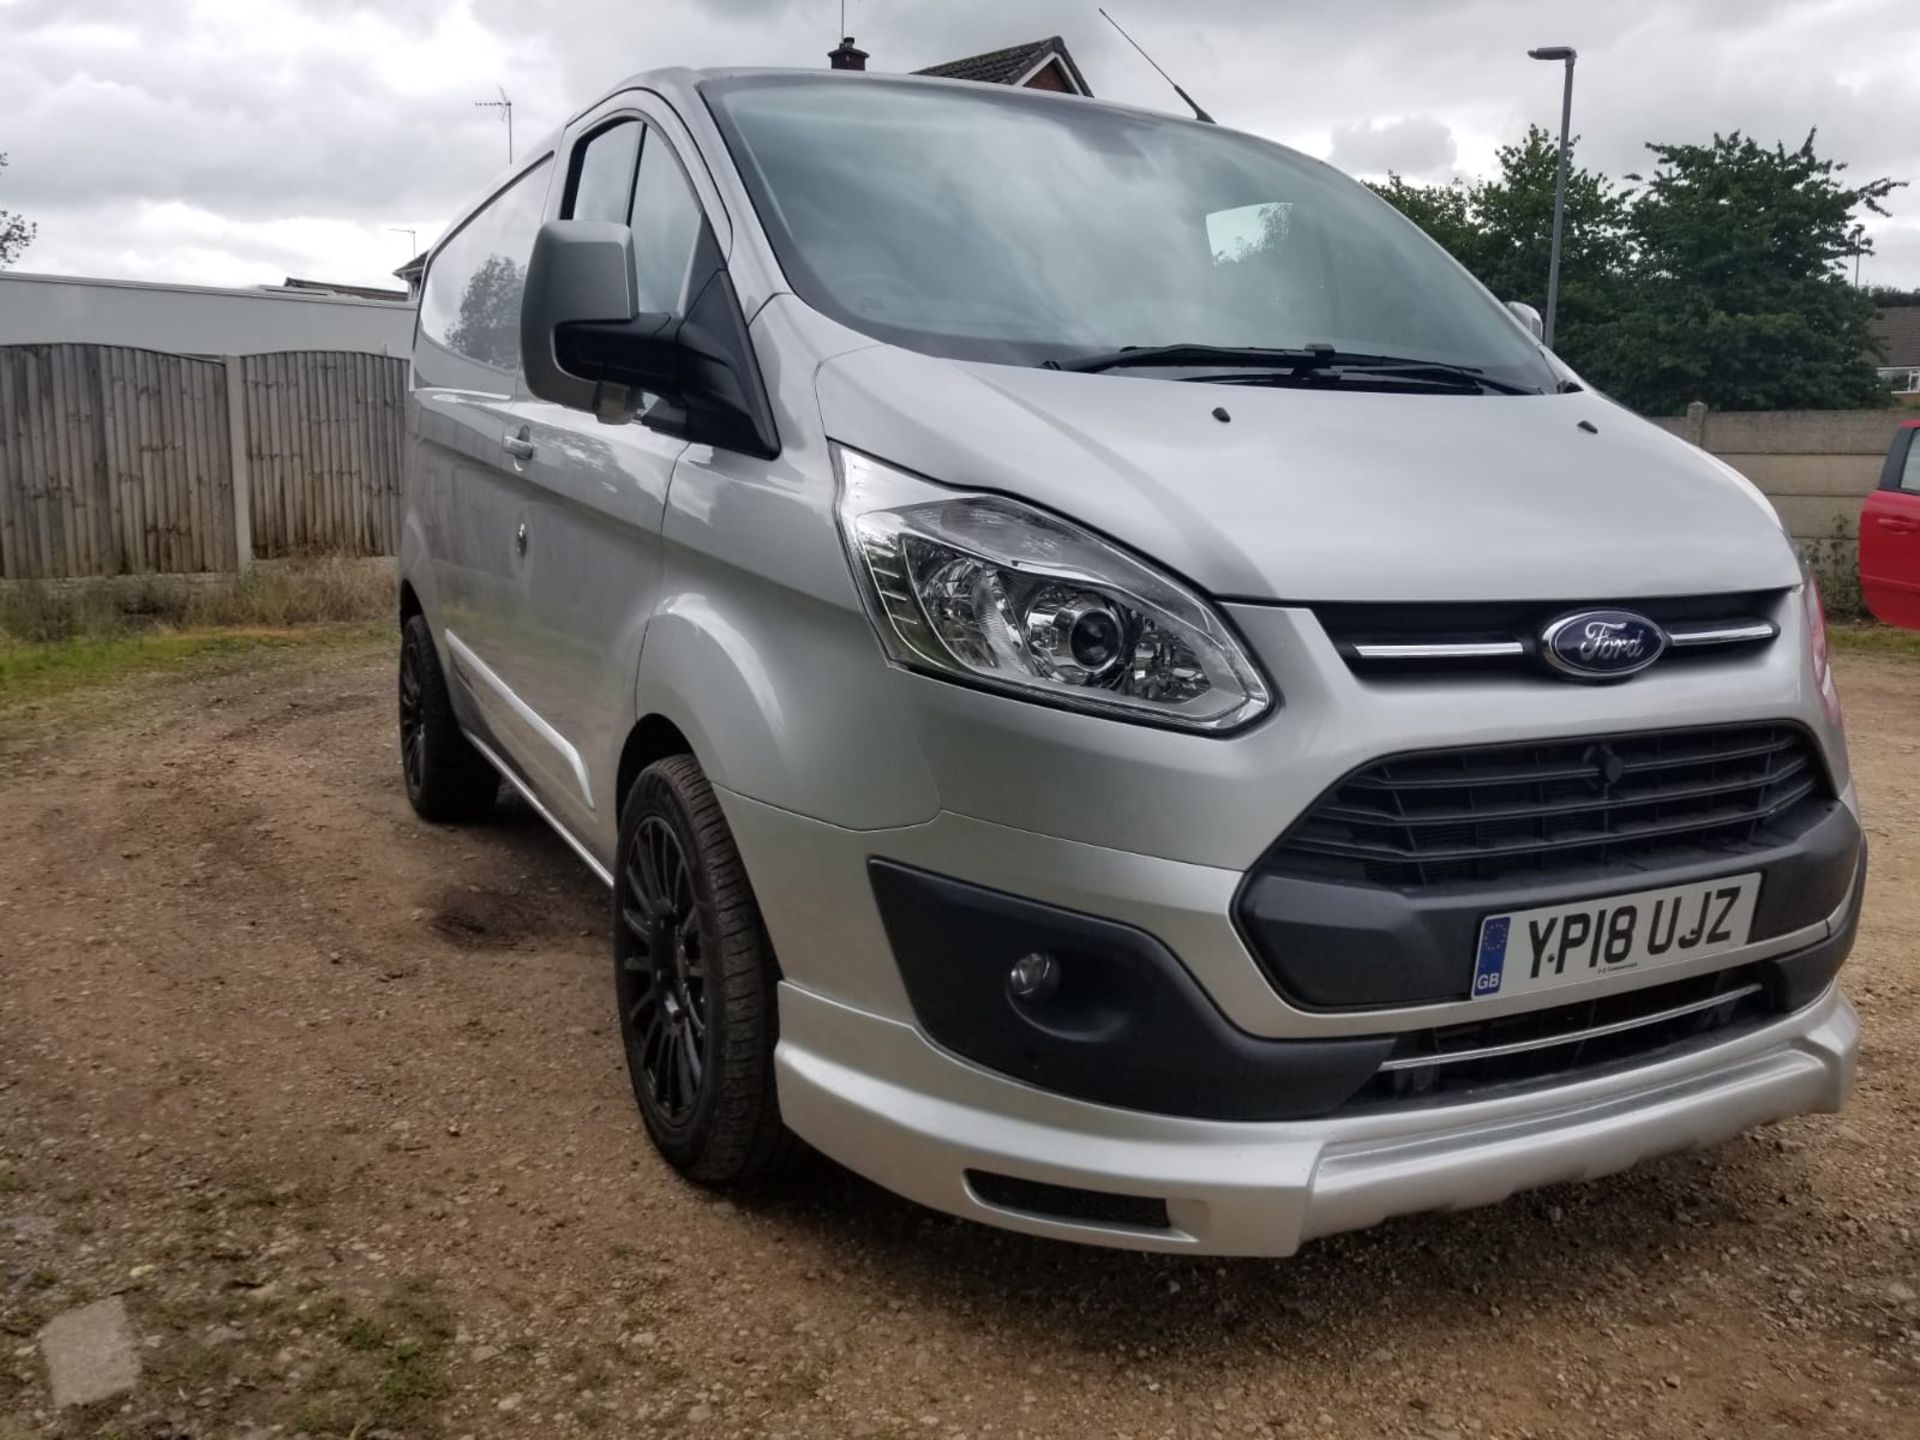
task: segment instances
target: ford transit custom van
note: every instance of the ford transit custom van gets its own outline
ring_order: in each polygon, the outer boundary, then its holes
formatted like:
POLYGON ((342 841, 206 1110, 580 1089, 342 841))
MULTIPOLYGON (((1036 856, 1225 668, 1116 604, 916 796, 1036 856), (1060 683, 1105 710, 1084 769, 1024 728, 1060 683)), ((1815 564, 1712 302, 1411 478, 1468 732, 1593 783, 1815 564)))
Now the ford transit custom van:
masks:
POLYGON ((1599 396, 1539 342, 1536 316, 1501 304, 1387 203, 1323 163, 1233 130, 1083 99, 951 81, 858 74, 667 70, 632 78, 585 108, 480 196, 430 254, 412 363, 401 591, 400 728, 406 794, 427 821, 477 818, 510 786, 608 887, 613 994, 641 1119, 667 1162, 709 1186, 765 1179, 802 1141, 907 1198, 1033 1234, 1159 1251, 1272 1255, 1398 1214, 1477 1205, 1842 1104, 1853 1074, 1858 1022, 1835 982, 1857 925, 1866 861, 1817 590, 1767 502, 1729 468, 1599 396))

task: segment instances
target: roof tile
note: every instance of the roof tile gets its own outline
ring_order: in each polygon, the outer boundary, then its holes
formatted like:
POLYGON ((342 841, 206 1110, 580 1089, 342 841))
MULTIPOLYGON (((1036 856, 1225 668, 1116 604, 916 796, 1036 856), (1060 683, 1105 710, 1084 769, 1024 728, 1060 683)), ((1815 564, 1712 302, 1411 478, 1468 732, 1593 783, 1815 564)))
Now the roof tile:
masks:
POLYGON ((1077 86, 1087 95, 1092 93, 1061 37, 1056 36, 931 66, 916 72, 922 75, 1008 85, 1017 83, 1051 55, 1057 55, 1077 86))

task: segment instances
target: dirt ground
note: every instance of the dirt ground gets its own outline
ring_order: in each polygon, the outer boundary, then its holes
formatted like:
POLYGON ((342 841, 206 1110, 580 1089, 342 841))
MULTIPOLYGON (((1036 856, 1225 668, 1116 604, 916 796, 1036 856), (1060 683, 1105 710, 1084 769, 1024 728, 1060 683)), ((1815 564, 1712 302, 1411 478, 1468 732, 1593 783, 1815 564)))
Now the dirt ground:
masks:
POLYGON ((1001 1234, 927 1213, 819 1161, 776 1198, 724 1201, 682 1185, 653 1156, 636 1121, 612 1021, 601 890, 523 808, 466 832, 425 827, 408 812, 397 779, 388 647, 368 644, 206 675, 137 682, 103 703, 0 720, 0 1435, 196 1440, 218 1437, 911 1436, 1920 1436, 1920 817, 1920 658, 1857 654, 1841 660, 1858 778, 1875 850, 1871 896, 1848 984, 1867 1026, 1854 1106, 1598 1182, 1317 1243, 1288 1263, 1217 1263, 1103 1252, 1001 1234), (56 1312, 117 1292, 132 1313, 144 1374, 133 1394, 86 1411, 53 1411, 35 1333, 56 1312))

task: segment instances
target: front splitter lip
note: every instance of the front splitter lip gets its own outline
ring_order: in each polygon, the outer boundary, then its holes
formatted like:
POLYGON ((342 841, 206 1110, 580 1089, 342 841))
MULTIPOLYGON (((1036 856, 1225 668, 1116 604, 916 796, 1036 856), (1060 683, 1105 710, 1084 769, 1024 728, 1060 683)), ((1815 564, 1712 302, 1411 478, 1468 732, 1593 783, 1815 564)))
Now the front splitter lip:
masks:
POLYGON ((782 1037, 776 1057, 780 1104, 787 1124, 818 1149, 901 1195, 944 1211, 1027 1233, 1126 1248, 1189 1253, 1285 1256, 1309 1239, 1375 1224, 1391 1216, 1490 1204, 1525 1188, 1602 1176, 1651 1156, 1709 1145, 1786 1115, 1839 1109, 1852 1085, 1859 1030, 1854 1010, 1833 987, 1801 1011, 1731 1040, 1622 1072, 1481 1101, 1290 1123, 1217 1122, 1138 1113, 1066 1099, 982 1070, 934 1047, 913 1026, 861 1012, 784 983, 780 996, 782 1037), (965 1181, 967 1169, 1166 1201, 1171 1228, 1159 1230, 1062 1220, 986 1204, 965 1181))

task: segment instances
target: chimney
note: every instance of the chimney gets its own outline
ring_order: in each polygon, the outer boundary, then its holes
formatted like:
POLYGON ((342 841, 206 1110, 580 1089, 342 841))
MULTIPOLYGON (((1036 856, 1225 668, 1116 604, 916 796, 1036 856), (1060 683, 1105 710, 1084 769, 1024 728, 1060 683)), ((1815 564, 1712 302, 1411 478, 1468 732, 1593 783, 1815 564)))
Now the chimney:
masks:
POLYGON ((839 47, 828 53, 830 67, 835 70, 854 71, 865 71, 869 53, 857 47, 852 36, 843 37, 839 47))

